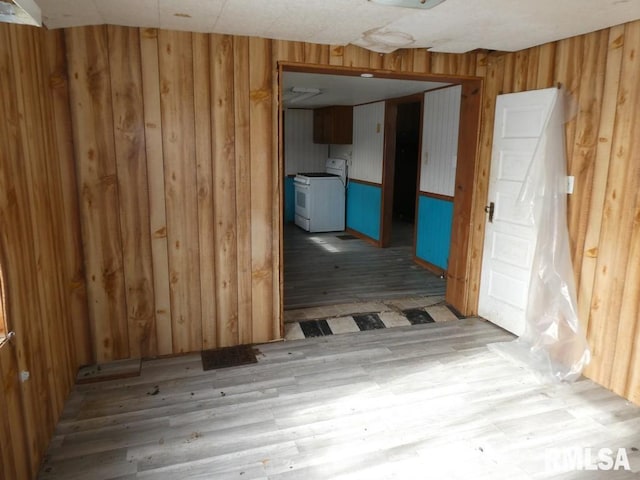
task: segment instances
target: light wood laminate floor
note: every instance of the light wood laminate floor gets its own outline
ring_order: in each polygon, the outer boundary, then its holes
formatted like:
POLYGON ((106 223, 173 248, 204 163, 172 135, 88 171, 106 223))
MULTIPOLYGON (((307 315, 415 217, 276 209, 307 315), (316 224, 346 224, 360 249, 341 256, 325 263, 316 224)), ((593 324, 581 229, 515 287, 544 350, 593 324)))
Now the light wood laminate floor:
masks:
POLYGON ((143 362, 141 377, 77 386, 72 392, 40 473, 39 480, 100 479, 131 480, 135 479, 176 480, 211 479, 268 480, 387 479, 604 479, 637 478, 637 473, 617 471, 559 473, 545 470, 546 449, 575 448, 627 448, 632 468, 638 470, 638 454, 632 448, 640 447, 640 409, 587 379, 571 385, 542 385, 526 370, 504 360, 485 347, 488 343, 512 339, 510 335, 479 318, 261 345, 257 364, 203 372, 198 354, 143 362))
POLYGON ((412 257, 412 229, 397 227, 398 234, 389 248, 378 248, 360 239, 342 240, 338 237, 345 232, 319 233, 308 233, 290 223, 284 226, 284 308, 288 309, 388 299, 416 295, 445 295, 446 281, 415 263, 412 257))

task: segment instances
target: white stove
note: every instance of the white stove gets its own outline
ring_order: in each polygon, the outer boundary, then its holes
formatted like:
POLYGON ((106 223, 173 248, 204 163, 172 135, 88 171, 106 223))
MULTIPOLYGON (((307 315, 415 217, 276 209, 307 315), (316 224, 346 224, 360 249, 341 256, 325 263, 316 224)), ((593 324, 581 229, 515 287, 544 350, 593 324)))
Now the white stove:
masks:
POLYGON ((343 231, 345 227, 345 201, 347 170, 347 161, 342 159, 327 159, 324 172, 298 173, 294 179, 295 195, 295 224, 309 232, 320 232, 343 231))

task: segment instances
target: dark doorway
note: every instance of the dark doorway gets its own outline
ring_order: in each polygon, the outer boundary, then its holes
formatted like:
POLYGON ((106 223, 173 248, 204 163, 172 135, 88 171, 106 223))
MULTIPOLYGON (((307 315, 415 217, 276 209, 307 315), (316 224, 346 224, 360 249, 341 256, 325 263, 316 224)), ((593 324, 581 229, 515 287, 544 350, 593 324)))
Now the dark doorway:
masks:
POLYGON ((392 224, 391 242, 389 246, 400 246, 413 245, 416 207, 417 179, 420 143, 421 113, 421 102, 412 102, 397 104, 395 152, 393 191, 392 224))

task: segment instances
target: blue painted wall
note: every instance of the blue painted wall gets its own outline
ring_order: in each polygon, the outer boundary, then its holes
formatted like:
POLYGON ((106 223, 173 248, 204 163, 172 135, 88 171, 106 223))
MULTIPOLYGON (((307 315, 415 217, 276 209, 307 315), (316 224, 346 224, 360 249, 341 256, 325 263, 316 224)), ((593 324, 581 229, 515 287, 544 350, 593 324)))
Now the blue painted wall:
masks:
POLYGON ((418 204, 417 225, 416 256, 421 259, 444 270, 448 267, 449 252, 450 246, 453 211, 453 202, 445 200, 424 196, 420 196, 418 204))
POLYGON ((363 234, 375 240, 380 241, 381 195, 381 187, 358 183, 351 181, 348 186, 346 203, 347 207, 346 218, 347 227, 363 234))
POLYGON ((284 189, 285 193, 284 202, 284 221, 289 223, 293 223, 295 219, 295 198, 294 177, 286 176, 284 182, 284 189))

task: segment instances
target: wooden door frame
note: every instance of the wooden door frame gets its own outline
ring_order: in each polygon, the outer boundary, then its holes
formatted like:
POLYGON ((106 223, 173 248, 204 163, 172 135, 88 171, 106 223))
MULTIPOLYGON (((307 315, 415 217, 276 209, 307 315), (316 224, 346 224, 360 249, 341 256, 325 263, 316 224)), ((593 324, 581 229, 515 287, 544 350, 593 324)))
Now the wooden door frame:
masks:
MULTIPOLYGON (((482 209, 486 198, 478 199, 475 190, 476 180, 480 177, 479 160, 479 145, 483 90, 483 78, 473 76, 457 76, 426 73, 409 73, 367 68, 346 67, 289 62, 278 62, 275 89, 278 95, 278 100, 275 104, 274 120, 277 126, 278 138, 275 143, 277 150, 277 176, 276 181, 280 186, 284 173, 284 164, 281 114, 282 108, 282 80, 284 72, 294 72, 351 76, 360 76, 363 72, 380 78, 443 82, 462 86, 460 118, 460 131, 458 141, 458 151, 449 265, 447 272, 447 284, 445 300, 463 315, 473 315, 477 309, 477 292, 472 292, 472 284, 477 284, 478 279, 470 278, 470 273, 479 274, 481 259, 474 255, 470 242, 474 217, 483 216, 479 213, 482 209)), ((278 220, 279 232, 273 232, 278 236, 280 258, 278 262, 279 286, 279 304, 281 331, 284 330, 283 317, 284 305, 283 222, 278 220)), ((277 188, 280 219, 284 214, 284 189, 277 188)), ((484 229, 484 223, 477 228, 484 229)))

